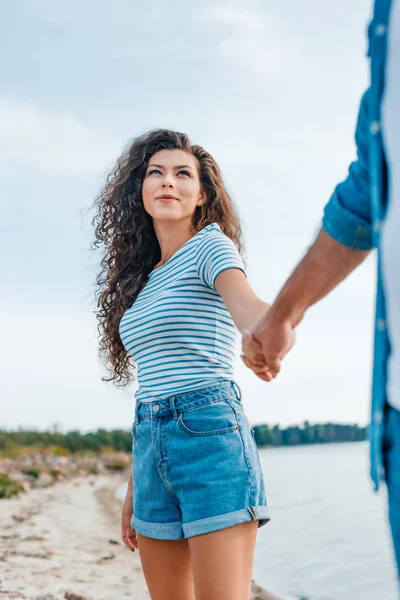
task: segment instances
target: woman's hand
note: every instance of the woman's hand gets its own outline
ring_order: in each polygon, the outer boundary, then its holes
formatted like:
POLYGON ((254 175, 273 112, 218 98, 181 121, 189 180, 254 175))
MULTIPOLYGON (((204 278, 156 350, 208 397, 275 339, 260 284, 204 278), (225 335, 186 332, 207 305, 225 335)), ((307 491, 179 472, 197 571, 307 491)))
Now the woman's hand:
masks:
POLYGON ((255 338, 251 332, 247 330, 242 330, 242 351, 241 358, 245 365, 250 369, 261 379, 268 382, 272 380, 276 375, 271 372, 267 365, 263 352, 262 345, 255 338))
POLYGON ((283 321, 275 316, 274 305, 255 326, 250 333, 248 330, 243 332, 242 345, 243 354, 242 359, 247 366, 254 371, 256 375, 265 381, 270 381, 278 375, 281 367, 281 362, 286 355, 294 345, 296 338, 295 330, 289 321, 283 321))
POLYGON ((131 522, 133 511, 132 506, 133 502, 133 497, 132 492, 128 486, 127 493, 125 499, 122 511, 121 522, 121 537, 123 542, 128 549, 132 552, 134 552, 136 547, 138 550, 138 540, 136 535, 136 531, 131 527, 131 522))

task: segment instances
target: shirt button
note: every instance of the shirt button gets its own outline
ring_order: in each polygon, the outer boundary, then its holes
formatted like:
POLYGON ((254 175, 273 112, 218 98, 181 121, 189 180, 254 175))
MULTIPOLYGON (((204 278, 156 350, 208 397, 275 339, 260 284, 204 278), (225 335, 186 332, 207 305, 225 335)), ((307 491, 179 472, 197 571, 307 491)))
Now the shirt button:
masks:
POLYGON ((378 330, 378 331, 382 332, 385 331, 386 327, 386 321, 383 319, 382 318, 378 318, 376 322, 376 326, 378 330))
POLYGON ((374 221, 373 226, 375 232, 380 232, 381 228, 381 221, 378 219, 374 221))
POLYGON ((387 26, 385 24, 381 23, 377 25, 375 29, 375 33, 377 37, 381 37, 386 34, 387 30, 387 26))
POLYGON ((379 425, 382 423, 383 417, 383 413, 380 411, 375 411, 373 414, 373 420, 374 424, 379 425))
POLYGON ((153 412, 158 412, 160 410, 160 406, 159 405, 155 405, 153 408, 153 412))
POLYGON ((379 121, 374 121, 370 123, 370 132, 372 135, 376 135, 380 130, 380 125, 379 121))

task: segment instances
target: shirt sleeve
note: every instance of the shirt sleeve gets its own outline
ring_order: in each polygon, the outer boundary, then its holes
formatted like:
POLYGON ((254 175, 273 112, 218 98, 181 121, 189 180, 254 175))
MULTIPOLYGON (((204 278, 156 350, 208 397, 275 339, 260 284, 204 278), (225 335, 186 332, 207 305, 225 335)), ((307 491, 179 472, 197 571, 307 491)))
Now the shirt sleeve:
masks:
POLYGON ((372 219, 371 214, 370 189, 369 154, 369 100, 370 90, 367 90, 362 99, 357 124, 355 138, 357 149, 357 159, 350 165, 347 179, 339 184, 325 207, 322 225, 324 230, 334 239, 345 246, 361 250, 368 250, 374 247, 372 219))
POLYGON ((206 233, 199 243, 196 250, 196 265, 199 277, 207 286, 215 290, 215 281, 218 275, 225 270, 233 268, 240 269, 246 275, 244 264, 237 248, 233 241, 224 234, 218 226, 206 233))

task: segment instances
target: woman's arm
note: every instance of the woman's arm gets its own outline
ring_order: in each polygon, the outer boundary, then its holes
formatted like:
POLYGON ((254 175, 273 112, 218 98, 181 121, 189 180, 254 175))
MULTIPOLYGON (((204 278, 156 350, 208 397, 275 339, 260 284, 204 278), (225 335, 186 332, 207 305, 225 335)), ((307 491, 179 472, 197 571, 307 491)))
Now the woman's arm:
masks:
POLYGON ((130 470, 130 474, 128 482, 127 494, 128 492, 132 497, 133 493, 133 481, 132 470, 130 470))
POLYGON ((133 552, 138 548, 138 540, 136 535, 136 531, 132 528, 131 523, 133 511, 133 492, 132 469, 128 481, 128 485, 125 499, 122 510, 121 519, 121 538, 126 547, 133 552))
POLYGON ((215 280, 215 288, 221 296, 239 331, 250 330, 269 309, 270 305, 264 302, 255 294, 242 271, 236 268, 230 268, 220 273, 215 280))

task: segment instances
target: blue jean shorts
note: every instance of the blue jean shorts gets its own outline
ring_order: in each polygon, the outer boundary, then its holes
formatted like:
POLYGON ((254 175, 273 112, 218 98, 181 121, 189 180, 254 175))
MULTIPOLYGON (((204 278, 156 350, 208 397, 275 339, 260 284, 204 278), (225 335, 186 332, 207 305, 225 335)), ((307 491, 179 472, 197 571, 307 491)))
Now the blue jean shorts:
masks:
POLYGON ((247 521, 258 520, 258 528, 270 521, 266 499, 263 474, 254 437, 254 433, 244 412, 237 385, 232 382, 220 382, 210 386, 159 400, 148 402, 137 402, 132 430, 133 507, 132 526, 138 533, 151 538, 174 540, 195 536, 223 529, 247 521))

